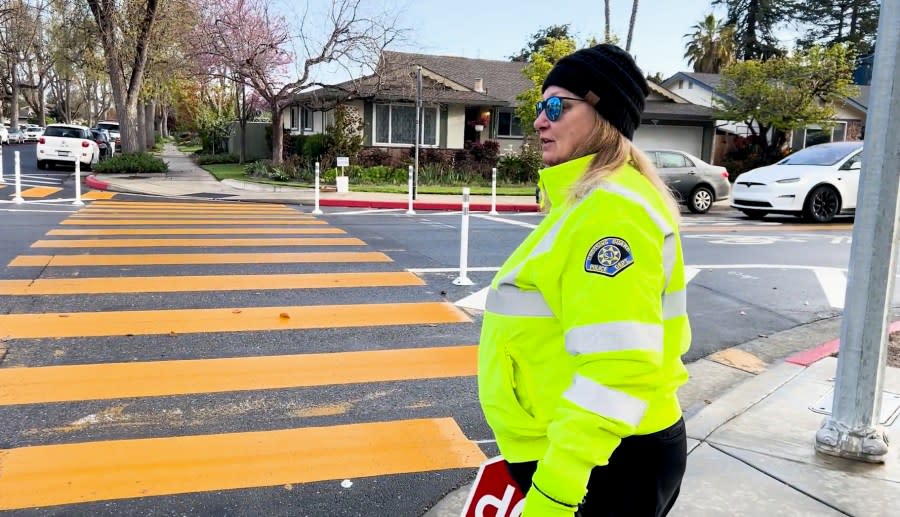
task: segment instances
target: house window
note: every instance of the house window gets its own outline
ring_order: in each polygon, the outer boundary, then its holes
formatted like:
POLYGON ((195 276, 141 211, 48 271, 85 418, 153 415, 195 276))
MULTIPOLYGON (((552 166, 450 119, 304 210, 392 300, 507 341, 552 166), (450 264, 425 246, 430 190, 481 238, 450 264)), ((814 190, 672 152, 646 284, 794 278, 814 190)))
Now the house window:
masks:
POLYGON ((510 111, 500 111, 498 114, 498 125, 497 136, 502 137, 520 137, 524 135, 520 124, 519 118, 515 116, 515 114, 510 111))
POLYGON ((846 137, 847 122, 839 122, 831 129, 822 129, 820 126, 812 125, 805 128, 804 147, 825 143, 844 141, 846 137))
POLYGON ((309 109, 304 107, 300 109, 300 121, 302 125, 302 129, 305 131, 313 131, 313 118, 312 116, 313 112, 309 109))
POLYGON ((679 80, 678 83, 678 88, 681 89, 684 87, 684 82, 683 80, 679 80))
POLYGON ((832 141, 835 142, 845 141, 847 132, 847 122, 840 122, 833 128, 832 133, 832 141))
MULTIPOLYGON (((404 105, 376 105, 375 114, 375 144, 401 144, 414 145, 416 141, 416 134, 415 119, 416 111, 414 106, 404 105)), ((429 107, 423 109, 423 145, 437 145, 437 108, 429 107)))
POLYGON ((297 129, 298 125, 297 124, 297 108, 290 108, 290 114, 289 129, 297 129))

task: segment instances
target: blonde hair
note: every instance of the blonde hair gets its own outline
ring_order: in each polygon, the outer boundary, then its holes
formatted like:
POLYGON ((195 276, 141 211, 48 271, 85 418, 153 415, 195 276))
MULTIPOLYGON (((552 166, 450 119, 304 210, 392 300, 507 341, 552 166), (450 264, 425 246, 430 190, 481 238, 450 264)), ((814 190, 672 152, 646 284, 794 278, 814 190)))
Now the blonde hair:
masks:
POLYGON ((589 166, 569 192, 569 201, 573 204, 581 200, 602 183, 605 178, 619 169, 627 162, 634 167, 656 188, 677 224, 680 219, 680 209, 672 193, 662 180, 649 157, 645 154, 600 115, 594 111, 595 118, 593 127, 587 138, 576 148, 573 157, 584 156, 596 153, 589 166))

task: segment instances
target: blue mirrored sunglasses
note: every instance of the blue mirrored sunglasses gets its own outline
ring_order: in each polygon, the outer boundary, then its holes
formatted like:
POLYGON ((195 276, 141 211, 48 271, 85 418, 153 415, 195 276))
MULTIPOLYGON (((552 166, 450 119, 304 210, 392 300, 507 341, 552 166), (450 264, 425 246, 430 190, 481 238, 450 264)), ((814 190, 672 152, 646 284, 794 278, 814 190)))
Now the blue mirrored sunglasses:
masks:
POLYGON ((542 112, 546 110, 546 115, 549 120, 555 122, 561 117, 563 110, 563 100, 569 100, 587 102, 583 99, 571 97, 551 96, 544 100, 537 102, 535 106, 536 112, 536 117, 539 117, 542 112))

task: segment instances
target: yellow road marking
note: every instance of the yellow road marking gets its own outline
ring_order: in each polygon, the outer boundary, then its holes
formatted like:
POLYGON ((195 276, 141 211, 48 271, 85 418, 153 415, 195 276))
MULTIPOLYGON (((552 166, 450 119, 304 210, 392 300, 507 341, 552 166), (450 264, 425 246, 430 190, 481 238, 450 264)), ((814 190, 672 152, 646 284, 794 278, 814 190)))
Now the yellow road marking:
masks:
POLYGON ((100 191, 93 190, 86 193, 82 195, 82 199, 91 200, 106 200, 111 199, 116 196, 116 192, 100 191))
POLYGON ((140 215, 147 214, 188 214, 197 213, 205 215, 208 214, 233 214, 237 215, 242 214, 279 215, 309 215, 298 211, 289 209, 261 209, 257 210, 247 209, 218 209, 212 210, 205 208, 188 208, 184 209, 168 208, 108 208, 100 207, 98 208, 88 208, 82 209, 77 212, 78 215, 90 215, 97 214, 101 215, 118 214, 136 214, 140 215))
POLYGON ((97 226, 112 225, 124 226, 141 225, 208 225, 212 226, 223 225, 326 225, 325 221, 310 219, 278 220, 266 219, 188 219, 183 220, 167 219, 103 219, 69 218, 60 223, 64 225, 93 225, 97 226))
POLYGON ((279 485, 382 475, 477 467, 486 459, 478 446, 466 438, 452 417, 254 432, 78 443, 25 447, 0 451, 3 463, 3 475, 0 479, 0 509, 6 510, 116 499, 279 485))
POLYGON ((252 390, 291 388, 473 376, 477 369, 477 345, 431 348, 397 349, 374 351, 184 360, 0 369, 0 385, 6 386, 0 394, 0 406, 90 400, 103 400, 134 397, 151 397, 252 390))
POLYGON ((169 219, 173 220, 184 219, 220 219, 224 220, 253 218, 271 220, 312 220, 311 216, 305 214, 295 213, 291 215, 286 215, 278 214, 274 215, 253 213, 254 214, 214 213, 192 214, 184 214, 167 212, 156 214, 126 214, 118 213, 98 214, 94 213, 88 214, 75 213, 69 217, 73 219, 124 219, 131 218, 154 219, 169 219))
POLYGON ((200 207, 212 209, 221 208, 226 208, 230 209, 239 208, 255 209, 270 208, 276 208, 281 209, 288 208, 283 204, 262 204, 250 203, 228 202, 141 202, 115 201, 98 201, 90 206, 99 207, 138 207, 142 208, 155 207, 172 207, 176 208, 195 207, 200 207))
POLYGON ((262 264, 313 263, 351 263, 374 262, 393 262, 388 256, 379 252, 309 252, 307 253, 251 253, 183 254, 127 254, 105 255, 32 255, 18 256, 9 263, 9 267, 49 267, 72 266, 116 266, 139 265, 185 265, 262 264))
POLYGON ((202 333, 308 329, 452 323, 472 321, 462 311, 450 303, 440 302, 412 302, 406 303, 303 306, 163 310, 87 312, 0 315, 0 337, 11 339, 55 338, 109 336, 202 333))
POLYGON ((0 280, 0 295, 18 296, 25 295, 57 295, 80 294, 158 292, 176 292, 297 289, 415 286, 425 285, 421 278, 409 272, 363 272, 355 273, 243 275, 191 276, 127 277, 111 277, 20 280, 0 280))
POLYGON ((250 234, 308 234, 346 234, 344 230, 328 227, 330 228, 143 228, 131 229, 127 228, 95 229, 55 229, 47 232, 46 236, 104 236, 127 235, 227 235, 250 234))
POLYGON ((61 188, 51 187, 32 187, 21 192, 21 196, 24 198, 42 198, 53 194, 62 190, 61 188))
POLYGON ((56 240, 38 240, 30 246, 34 248, 119 248, 142 247, 242 247, 257 246, 261 247, 270 246, 357 246, 366 245, 361 239, 345 237, 319 238, 248 238, 244 239, 186 238, 140 239, 78 239, 56 240))

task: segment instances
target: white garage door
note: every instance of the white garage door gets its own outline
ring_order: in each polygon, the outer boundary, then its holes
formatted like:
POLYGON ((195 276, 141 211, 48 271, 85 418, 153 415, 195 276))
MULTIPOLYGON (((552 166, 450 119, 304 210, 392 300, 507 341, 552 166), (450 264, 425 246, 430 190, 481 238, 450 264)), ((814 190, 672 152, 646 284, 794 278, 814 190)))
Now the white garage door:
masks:
POLYGON ((693 126, 655 126, 648 124, 643 124, 636 130, 633 142, 642 150, 655 149, 670 149, 683 151, 702 158, 702 144, 703 128, 693 126))

